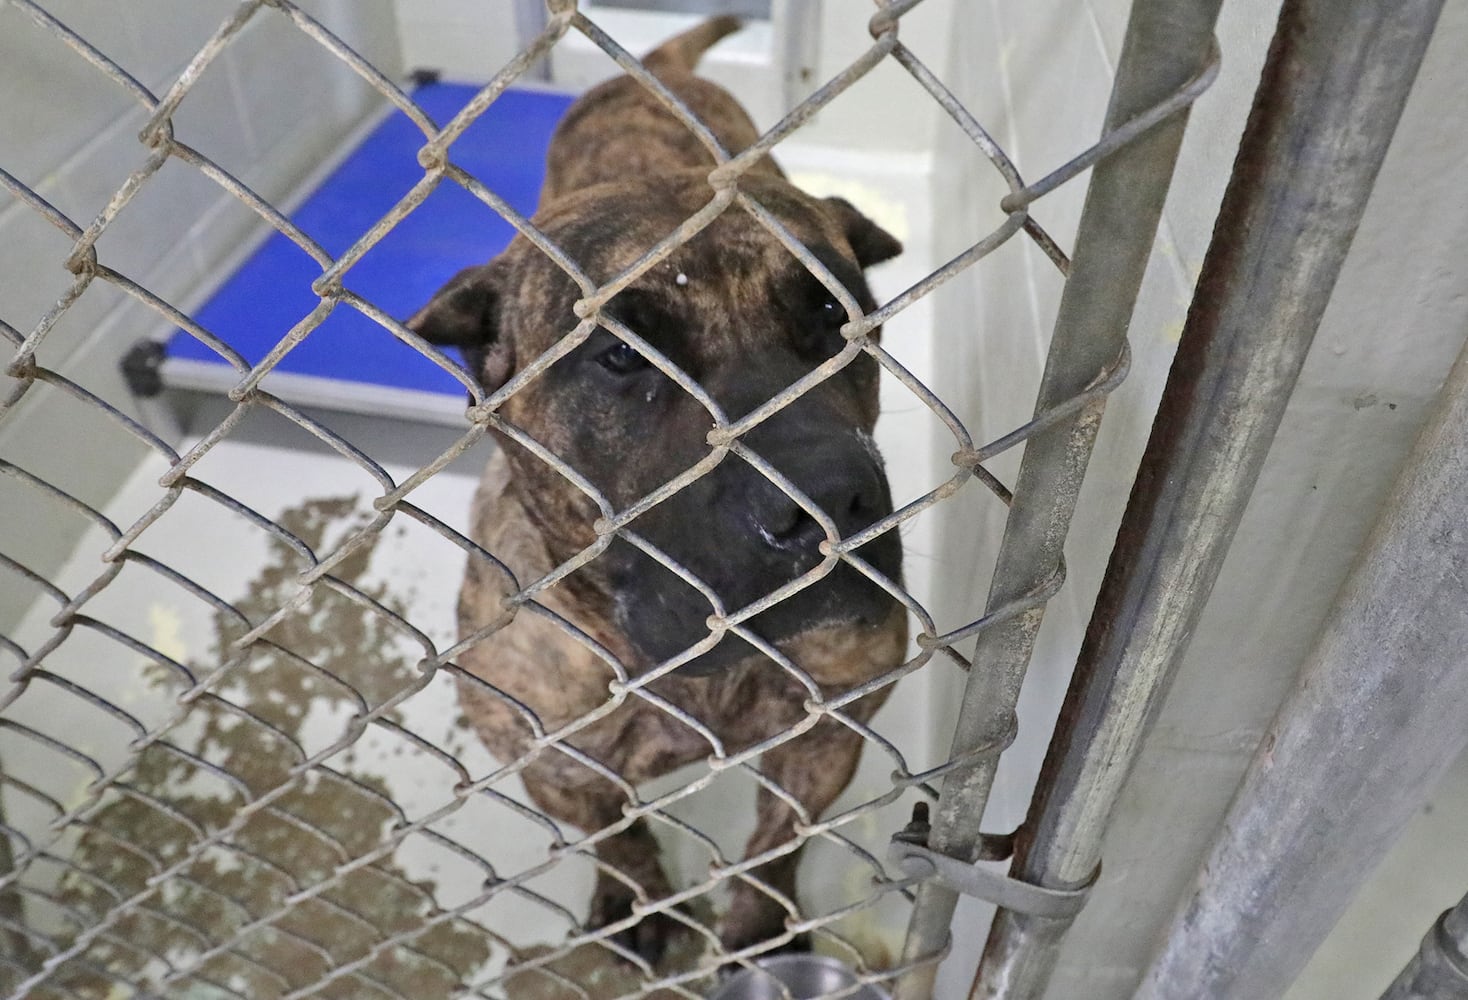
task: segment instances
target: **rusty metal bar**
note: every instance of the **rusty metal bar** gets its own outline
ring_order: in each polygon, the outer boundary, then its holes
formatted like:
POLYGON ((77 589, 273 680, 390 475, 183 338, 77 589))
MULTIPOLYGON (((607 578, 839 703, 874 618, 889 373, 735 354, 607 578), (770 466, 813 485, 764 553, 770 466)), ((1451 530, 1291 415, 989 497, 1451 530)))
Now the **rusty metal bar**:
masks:
MULTIPOLYGON (((1083 883, 1099 865, 1105 828, 1157 706, 1196 626, 1258 477, 1354 234, 1435 21, 1440 2, 1408 4, 1386 14, 1381 3, 1292 2, 1285 3, 1186 326, 1025 828, 1017 842, 1013 872, 1026 881, 1060 889, 1083 883)), ((1001 911, 993 926, 971 997, 1017 1000, 1042 996, 1070 922, 1001 911)))
MULTIPOLYGON (((1042 410, 1080 392, 1119 357, 1161 213, 1186 120, 1182 112, 1095 167, 1082 214, 1074 258, 1062 298, 1037 405, 1042 410)), ((1043 605, 980 634, 949 759, 973 759, 945 777, 927 847, 965 862, 976 859, 980 822, 1043 613, 1043 605)), ((1101 399, 1044 431, 1027 444, 987 605, 991 609, 1042 589, 1053 578, 1104 405, 1101 399)), ((1138 0, 1133 6, 1104 130, 1109 132, 1162 101, 1196 76, 1208 57, 1220 0, 1138 0)), ((931 995, 938 962, 948 946, 957 893, 931 881, 920 888, 905 942, 903 962, 915 965, 898 983, 898 1000, 920 1000, 931 995)))
POLYGON ((1398 976, 1382 995, 1381 1000, 1452 1000, 1468 995, 1468 895, 1457 904, 1441 915, 1424 937, 1419 950, 1398 976))
POLYGON ((1468 565, 1468 523, 1463 500, 1468 494, 1468 352, 1464 348, 1355 568, 1343 588, 1293 689, 1263 739, 1203 866, 1137 996, 1141 1000, 1211 1000, 1281 996, 1347 906, 1365 874, 1374 868, 1449 764, 1468 746, 1468 673, 1462 666, 1468 643, 1468 602, 1464 598, 1463 566, 1468 565))

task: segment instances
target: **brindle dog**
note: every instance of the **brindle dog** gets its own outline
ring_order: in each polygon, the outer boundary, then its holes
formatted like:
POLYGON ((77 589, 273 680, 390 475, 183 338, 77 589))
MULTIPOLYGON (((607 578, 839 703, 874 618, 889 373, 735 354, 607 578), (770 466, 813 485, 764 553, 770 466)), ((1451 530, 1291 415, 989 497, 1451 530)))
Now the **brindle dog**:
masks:
MULTIPOLYGON (((707 638, 712 602, 641 548, 618 536, 603 553, 536 597, 540 604, 583 631, 579 638, 531 607, 463 653, 459 665, 484 683, 460 680, 460 699, 479 736, 501 760, 524 754, 534 736, 526 710, 549 732, 609 703, 610 654, 635 676, 707 638)), ((845 311, 769 232, 735 206, 611 301, 609 311, 690 374, 733 420, 748 413, 840 350, 845 311)), ((616 275, 710 200, 712 157, 693 135, 636 82, 626 76, 596 87, 574 104, 554 135, 536 225, 598 282, 616 275)), ((606 329, 600 330, 502 403, 500 416, 575 469, 619 512, 709 455, 710 414, 697 400, 606 329)), ((729 454, 714 469, 633 521, 628 528, 696 575, 732 613, 816 567, 826 533, 811 516, 747 462, 729 454)), ((457 346, 486 390, 493 391, 576 326, 577 286, 532 243, 519 236, 498 258, 457 274, 407 325, 431 343, 457 346)), ((866 354, 741 438, 824 510, 845 538, 891 513, 889 486, 870 435, 878 413, 877 364, 866 354)), ((849 690, 899 664, 906 645, 906 612, 880 587, 843 562, 819 582, 748 620, 750 628, 802 667, 828 696, 849 690)), ((531 451, 501 434, 471 512, 474 537, 527 585, 595 542, 598 509, 583 491, 531 451)), ((688 712, 734 753, 802 721, 809 692, 776 663, 728 633, 715 646, 649 686, 654 694, 688 712)), ((806 196, 765 157, 739 186, 781 220, 868 310, 874 306, 861 270, 900 253, 900 244, 844 201, 806 196)), ((642 697, 632 696, 564 741, 632 785, 713 753, 707 738, 642 697)), ((851 780, 863 741, 849 728, 825 718, 806 733, 760 755, 760 768, 815 820, 851 780)), ((530 797, 547 815, 590 832, 622 822, 628 797, 620 785, 566 753, 547 748, 521 773, 530 797)), ((701 53, 739 23, 720 17, 666 43, 644 62, 734 152, 758 137, 748 116, 727 92, 691 73, 701 53)), ((640 820, 595 845, 600 864, 589 924, 596 927, 628 918, 636 901, 656 900, 672 892, 647 824, 640 820)), ((727 948, 743 948, 780 936, 789 910, 781 899, 740 880, 719 931, 727 948)), ((504 616, 502 599, 518 587, 481 560, 471 559, 458 606, 461 635, 472 635, 504 616)), ((792 844, 799 816, 783 799, 761 789, 748 857, 792 844)), ((620 932, 619 940, 654 962, 680 923, 657 912, 620 932)), ((890 580, 900 578, 900 541, 889 531, 857 553, 890 580)), ((753 870, 758 879, 793 901, 797 853, 793 850, 753 870)), ((885 698, 886 688, 846 708, 850 716, 866 721, 885 698)))

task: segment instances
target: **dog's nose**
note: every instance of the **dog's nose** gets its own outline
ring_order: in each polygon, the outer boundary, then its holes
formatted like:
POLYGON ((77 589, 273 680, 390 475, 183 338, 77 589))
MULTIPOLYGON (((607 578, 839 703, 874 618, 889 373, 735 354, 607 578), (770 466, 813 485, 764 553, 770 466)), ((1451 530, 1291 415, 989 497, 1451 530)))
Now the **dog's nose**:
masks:
MULTIPOLYGON (((824 481, 807 484, 795 481, 813 502, 833 521, 840 536, 845 537, 870 525, 883 514, 884 498, 881 481, 874 471, 868 476, 865 469, 857 469, 824 481)), ((787 494, 770 484, 772 492, 765 503, 756 505, 754 519, 757 531, 767 544, 780 551, 814 554, 820 542, 826 538, 826 531, 814 516, 787 494)))
POLYGON ((782 494, 783 502, 777 500, 764 515, 755 514, 756 527, 764 541, 772 547, 784 551, 813 551, 826 534, 818 521, 794 500, 782 494))

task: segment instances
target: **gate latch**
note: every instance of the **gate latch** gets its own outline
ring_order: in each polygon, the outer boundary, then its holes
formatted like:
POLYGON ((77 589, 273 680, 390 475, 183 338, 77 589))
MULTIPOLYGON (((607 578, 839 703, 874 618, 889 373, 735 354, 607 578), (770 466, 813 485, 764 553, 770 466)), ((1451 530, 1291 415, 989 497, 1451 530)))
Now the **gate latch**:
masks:
MULTIPOLYGON (((953 891, 993 903, 1004 909, 1041 918, 1069 920, 1080 912, 1099 873, 1099 867, 1085 885, 1074 889, 1053 889, 1023 881, 982 866, 982 862, 970 863, 937 852, 926 846, 928 831, 926 803, 917 803, 911 824, 893 837, 887 853, 888 860, 914 879, 935 879, 953 891)), ((997 851, 990 849, 980 851, 985 861, 1003 860, 1009 855, 1008 849, 997 851)), ((1008 838, 984 837, 985 842, 1007 846, 1008 838)))

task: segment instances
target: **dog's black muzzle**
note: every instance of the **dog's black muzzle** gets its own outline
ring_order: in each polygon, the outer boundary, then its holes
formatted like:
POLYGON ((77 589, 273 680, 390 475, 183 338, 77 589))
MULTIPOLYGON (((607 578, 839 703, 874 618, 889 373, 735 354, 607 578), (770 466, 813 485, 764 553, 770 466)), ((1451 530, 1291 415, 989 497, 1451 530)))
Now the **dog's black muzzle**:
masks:
MULTIPOLYGON (((731 615, 808 574, 823 563, 822 544, 828 540, 828 528, 801 503, 742 457, 730 455, 708 475, 638 520, 632 528, 701 581, 731 615)), ((747 435, 751 448, 823 513, 839 539, 848 539, 893 512, 889 488, 877 452, 868 437, 850 428, 775 436, 774 430, 747 435)), ((612 549, 619 621, 649 667, 681 653, 709 635, 708 619, 717 609, 701 590, 621 539, 612 549)), ((844 559, 817 580, 742 622, 755 636, 774 644, 822 625, 878 626, 890 615, 895 598, 844 559)), ((727 632, 717 644, 678 668, 682 676, 706 675, 748 658, 756 649, 741 637, 727 632)), ((901 581, 901 542, 895 527, 854 551, 857 557, 893 583, 901 581)))

